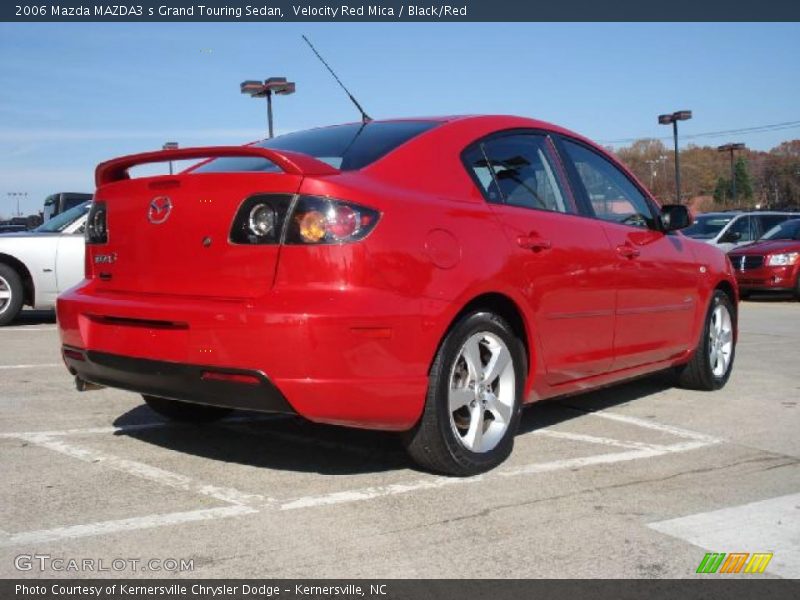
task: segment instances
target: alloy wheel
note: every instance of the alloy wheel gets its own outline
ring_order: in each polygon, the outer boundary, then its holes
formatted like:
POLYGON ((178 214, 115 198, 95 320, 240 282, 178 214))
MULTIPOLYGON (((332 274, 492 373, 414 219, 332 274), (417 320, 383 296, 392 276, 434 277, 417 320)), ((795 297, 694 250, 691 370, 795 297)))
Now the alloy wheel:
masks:
POLYGON ((450 424, 457 438, 466 449, 476 453, 489 452, 502 440, 513 418, 516 380, 512 356, 506 344, 495 334, 488 332, 477 332, 467 339, 453 364, 449 378, 448 405, 450 424))
POLYGON ((733 350, 733 329, 731 315, 726 306, 722 304, 718 304, 713 311, 709 328, 709 359, 713 375, 718 378, 724 377, 729 367, 731 361, 733 350))

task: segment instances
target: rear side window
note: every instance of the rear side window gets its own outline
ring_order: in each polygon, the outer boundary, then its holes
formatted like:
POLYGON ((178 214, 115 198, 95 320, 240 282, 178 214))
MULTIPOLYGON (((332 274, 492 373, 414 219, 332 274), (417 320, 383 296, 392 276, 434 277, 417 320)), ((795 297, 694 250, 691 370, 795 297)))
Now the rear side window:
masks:
POLYGON ((575 166, 596 217, 600 219, 642 228, 655 228, 654 218, 650 205, 645 197, 623 172, 607 159, 580 144, 564 140, 566 151, 575 166))
POLYGON ((500 203, 514 206, 559 212, 572 212, 559 185, 548 152, 548 142, 545 136, 532 134, 515 134, 491 138, 477 144, 466 151, 463 157, 466 166, 489 202, 500 203))
MULTIPOLYGON (((257 147, 298 152, 314 157, 344 171, 360 169, 376 161, 406 142, 440 124, 434 121, 388 121, 350 124, 322 128, 292 133, 257 143, 257 147)), ((255 171, 280 172, 279 168, 268 160, 256 157, 223 157, 211 161, 195 169, 193 173, 232 172, 251 172, 255 171)))
POLYGON ((759 222, 758 234, 762 235, 776 226, 790 218, 790 215, 757 215, 753 217, 759 222))

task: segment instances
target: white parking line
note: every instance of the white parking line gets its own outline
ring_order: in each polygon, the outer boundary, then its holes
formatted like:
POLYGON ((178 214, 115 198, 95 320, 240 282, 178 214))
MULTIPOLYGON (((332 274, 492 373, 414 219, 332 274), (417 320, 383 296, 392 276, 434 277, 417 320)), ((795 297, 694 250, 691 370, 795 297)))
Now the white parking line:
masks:
POLYGON ((657 531, 683 540, 712 552, 722 552, 726 553, 745 552, 751 553, 770 552, 774 554, 765 572, 787 578, 800 578, 800 493, 770 499, 653 523, 648 526, 657 531))
POLYGON ((40 434, 30 434, 19 437, 29 442, 37 445, 88 463, 100 463, 105 467, 173 488, 206 496, 224 502, 236 505, 265 504, 270 500, 259 495, 247 494, 231 488, 224 488, 196 481, 188 477, 136 461, 125 459, 96 450, 68 443, 62 439, 55 439, 49 436, 40 434))
POLYGON ((46 331, 57 331, 57 326, 47 327, 37 327, 15 326, 9 327, 3 327, 0 332, 31 331, 35 332, 46 331))
POLYGON ((659 423, 649 420, 617 413, 602 411, 596 411, 585 413, 589 416, 602 418, 628 424, 669 434, 679 437, 714 444, 724 441, 719 438, 670 425, 659 423))
POLYGON ((64 367, 63 363, 48 363, 44 364, 32 364, 10 365, 0 365, 0 370, 30 369, 35 368, 43 368, 64 367))
POLYGON ((64 540, 161 527, 199 521, 239 516, 258 512, 255 508, 238 505, 227 506, 200 510, 153 515, 70 526, 45 530, 31 531, 12 534, 4 539, 0 538, 0 547, 16 545, 27 545, 64 540))
MULTIPOLYGON (((53 431, 0 434, 1 438, 18 438, 84 462, 97 463, 124 473, 188 492, 196 493, 229 504, 223 507, 108 521, 12 534, 0 537, 0 546, 68 539, 165 526, 195 521, 233 517, 271 510, 288 511, 372 500, 383 497, 459 485, 466 485, 493 479, 526 476, 549 472, 649 458, 693 450, 720 443, 720 439, 672 426, 615 413, 596 412, 589 415, 667 433, 685 440, 671 445, 654 445, 552 430, 547 428, 534 431, 536 435, 586 443, 629 448, 625 451, 532 464, 509 468, 499 468, 492 472, 470 478, 424 477, 413 481, 333 492, 319 495, 280 500, 196 481, 189 477, 145 464, 66 442, 63 437, 76 435, 114 434, 173 425, 164 421, 115 427, 104 427, 53 431)), ((246 417, 240 420, 231 418, 227 423, 258 420, 246 417)), ((333 442, 334 446, 347 446, 333 442)))

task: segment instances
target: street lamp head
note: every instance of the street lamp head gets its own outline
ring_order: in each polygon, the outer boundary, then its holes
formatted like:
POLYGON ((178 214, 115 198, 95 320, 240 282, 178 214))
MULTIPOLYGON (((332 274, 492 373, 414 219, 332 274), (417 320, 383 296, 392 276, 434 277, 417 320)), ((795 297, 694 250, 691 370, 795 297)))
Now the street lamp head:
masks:
POLYGON ((248 80, 240 83, 240 92, 243 94, 247 94, 253 97, 257 97, 265 95, 266 89, 265 84, 260 81, 254 80, 248 80))
POLYGON ((293 82, 287 82, 278 87, 273 87, 272 90, 275 93, 279 95, 289 95, 295 93, 296 89, 296 84, 293 82))
POLYGON ((718 146, 717 149, 720 152, 732 152, 736 150, 740 150, 745 149, 746 145, 743 143, 731 143, 720 146, 718 146))
POLYGON ((669 114, 663 114, 658 116, 658 120, 659 124, 666 125, 674 123, 675 121, 679 121, 688 120, 692 118, 692 111, 688 110, 682 110, 669 114))
POLYGON ((264 84, 264 88, 276 94, 283 95, 288 95, 295 92, 295 83, 287 81, 286 77, 271 77, 266 80, 264 84))

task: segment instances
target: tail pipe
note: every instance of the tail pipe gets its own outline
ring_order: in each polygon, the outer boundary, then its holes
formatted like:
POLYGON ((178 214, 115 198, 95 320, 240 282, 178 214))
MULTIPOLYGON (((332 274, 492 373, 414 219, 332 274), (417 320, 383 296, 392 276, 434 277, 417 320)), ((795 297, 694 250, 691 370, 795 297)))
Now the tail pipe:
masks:
POLYGON ((97 390, 104 389, 105 386, 100 385, 89 382, 85 380, 78 376, 75 376, 75 386, 78 392, 84 392, 97 390))

